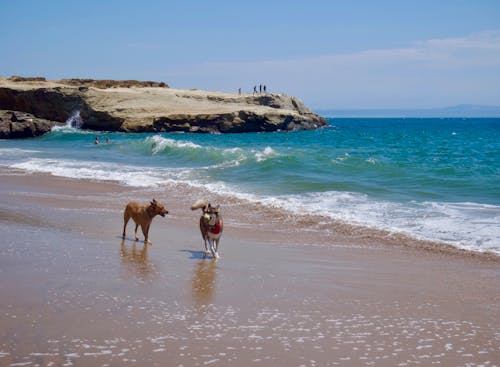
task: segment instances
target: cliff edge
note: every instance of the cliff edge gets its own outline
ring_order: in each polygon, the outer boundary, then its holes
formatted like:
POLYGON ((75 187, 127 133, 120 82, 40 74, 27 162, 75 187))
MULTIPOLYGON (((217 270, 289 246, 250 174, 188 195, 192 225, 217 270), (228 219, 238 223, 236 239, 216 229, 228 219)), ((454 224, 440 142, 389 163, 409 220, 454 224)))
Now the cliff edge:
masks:
MULTIPOLYGON (((81 128, 103 131, 146 132, 171 132, 232 133, 314 129, 327 125, 326 120, 309 109, 297 98, 281 94, 234 94, 196 90, 185 90, 173 89, 164 83, 129 81, 120 81, 81 79, 66 79, 58 81, 48 81, 43 78, 32 78, 13 77, 0 79, 0 110, 18 113, 32 114, 32 119, 44 119, 44 126, 50 126, 45 121, 51 121, 55 124, 63 124, 73 114, 78 111, 82 121, 81 128)), ((9 138, 7 124, 12 128, 12 124, 19 123, 0 117, 0 131, 4 131, 3 138, 9 138)), ((38 129, 36 133, 30 132, 25 136, 39 135, 44 132, 38 129)), ((19 131, 24 129, 17 128, 15 137, 20 137, 19 131)))

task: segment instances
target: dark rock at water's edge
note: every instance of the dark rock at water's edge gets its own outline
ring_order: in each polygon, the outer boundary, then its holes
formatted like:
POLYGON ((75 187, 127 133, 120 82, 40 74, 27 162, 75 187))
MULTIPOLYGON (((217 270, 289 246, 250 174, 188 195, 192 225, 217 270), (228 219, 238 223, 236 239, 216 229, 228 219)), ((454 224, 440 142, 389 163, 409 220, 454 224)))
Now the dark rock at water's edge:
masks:
POLYGON ((13 110, 30 114, 39 119, 52 122, 53 126, 57 124, 64 124, 71 115, 76 111, 80 111, 80 116, 85 123, 81 128, 90 129, 112 131, 117 131, 122 124, 121 120, 109 116, 106 112, 96 111, 89 107, 85 100, 76 94, 68 93, 64 93, 59 87, 51 89, 44 88, 29 90, 16 90, 8 88, 0 88, 0 109, 5 110, 13 110))
MULTIPOLYGON (((257 132, 292 131, 293 130, 311 130, 322 126, 320 121, 314 122, 305 121, 302 119, 291 115, 276 113, 261 114, 248 111, 241 111, 237 112, 225 113, 218 114, 182 115, 173 115, 156 119, 151 126, 151 131, 162 132, 176 131, 181 132, 210 133, 234 133, 257 132)), ((128 130, 133 132, 133 129, 128 130)))
MULTIPOLYGON (((8 79, 0 78, 0 109, 27 113, 33 116, 28 118, 48 120, 54 124, 63 123, 77 110, 82 121, 81 128, 100 131, 230 133, 305 130, 311 130, 327 125, 326 119, 314 113, 295 97, 279 94, 235 94, 194 90, 176 90, 155 82, 115 81, 99 81, 88 79, 68 79, 60 81, 47 81, 41 77, 31 78, 13 77, 8 79)), ((3 127, 3 137, 23 137, 10 127, 3 127)), ((29 129, 24 136, 36 136, 43 132, 43 128, 29 129)))
POLYGON ((50 131, 54 126, 61 125, 61 123, 40 118, 38 118, 31 114, 18 111, 0 110, 0 139, 7 139, 28 138, 42 135, 50 131))

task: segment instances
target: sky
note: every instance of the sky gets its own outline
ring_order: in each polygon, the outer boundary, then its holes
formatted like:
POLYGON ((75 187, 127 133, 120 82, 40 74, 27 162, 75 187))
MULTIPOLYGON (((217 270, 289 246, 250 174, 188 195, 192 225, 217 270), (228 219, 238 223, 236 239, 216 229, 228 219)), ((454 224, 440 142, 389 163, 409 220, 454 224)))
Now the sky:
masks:
POLYGON ((0 76, 43 76, 49 79, 73 78, 116 79, 130 79, 164 81, 173 88, 188 89, 194 88, 230 92, 251 92, 254 85, 264 84, 269 91, 297 96, 313 109, 396 108, 435 108, 463 104, 500 105, 500 0, 384 1, 290 0, 166 1, 91 0, 79 1, 0 0, 0 76))

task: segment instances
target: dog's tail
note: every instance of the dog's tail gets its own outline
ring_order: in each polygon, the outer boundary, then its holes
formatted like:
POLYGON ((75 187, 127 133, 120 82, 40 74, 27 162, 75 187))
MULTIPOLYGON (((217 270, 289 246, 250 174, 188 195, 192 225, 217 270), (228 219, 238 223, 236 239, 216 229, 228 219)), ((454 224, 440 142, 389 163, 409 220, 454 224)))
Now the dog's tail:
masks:
POLYGON ((202 199, 199 200, 195 202, 197 203, 195 203, 191 206, 191 210, 194 210, 202 208, 203 209, 207 208, 209 204, 204 200, 200 200, 202 199))

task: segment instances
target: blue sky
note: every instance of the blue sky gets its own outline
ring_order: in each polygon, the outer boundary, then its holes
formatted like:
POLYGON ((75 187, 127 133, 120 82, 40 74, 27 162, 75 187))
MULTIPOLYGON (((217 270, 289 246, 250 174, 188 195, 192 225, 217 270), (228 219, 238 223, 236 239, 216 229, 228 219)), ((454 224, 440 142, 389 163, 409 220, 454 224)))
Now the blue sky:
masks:
POLYGON ((81 77, 101 79, 135 79, 164 81, 175 88, 195 88, 233 92, 240 88, 249 93, 255 84, 266 84, 269 90, 298 96, 312 108, 430 108, 461 104, 500 105, 500 1, 473 0, 427 1, 291 1, 189 1, 74 1, 0 0, 0 75, 44 76, 50 79, 81 77))

